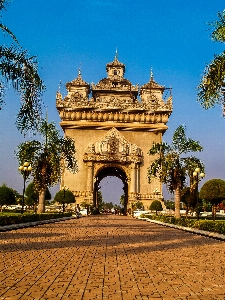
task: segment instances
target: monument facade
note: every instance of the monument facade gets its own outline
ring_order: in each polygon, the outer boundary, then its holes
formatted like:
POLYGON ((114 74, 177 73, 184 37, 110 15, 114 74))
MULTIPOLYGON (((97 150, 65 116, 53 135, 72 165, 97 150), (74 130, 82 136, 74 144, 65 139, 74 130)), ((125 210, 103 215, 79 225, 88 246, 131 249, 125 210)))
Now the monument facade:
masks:
POLYGON ((56 106, 61 119, 61 126, 66 136, 73 138, 75 142, 79 173, 73 174, 66 170, 64 171, 61 182, 62 186, 66 185, 75 195, 77 203, 84 202, 98 206, 97 196, 101 180, 108 176, 116 176, 121 179, 124 185, 125 203, 125 211, 133 203, 141 200, 146 210, 154 199, 162 200, 162 184, 156 179, 149 184, 147 177, 147 171, 154 157, 148 155, 148 151, 154 143, 162 142, 162 136, 167 129, 167 123, 172 110, 172 100, 171 89, 167 89, 155 82, 152 73, 149 81, 142 86, 134 85, 124 77, 125 71, 125 65, 119 61, 117 54, 113 61, 106 65, 107 77, 102 79, 96 84, 89 84, 82 79, 81 71, 79 70, 77 78, 66 84, 67 94, 63 99, 61 92, 57 92, 56 99, 56 106), (165 90, 169 93, 168 98, 163 100, 165 90))

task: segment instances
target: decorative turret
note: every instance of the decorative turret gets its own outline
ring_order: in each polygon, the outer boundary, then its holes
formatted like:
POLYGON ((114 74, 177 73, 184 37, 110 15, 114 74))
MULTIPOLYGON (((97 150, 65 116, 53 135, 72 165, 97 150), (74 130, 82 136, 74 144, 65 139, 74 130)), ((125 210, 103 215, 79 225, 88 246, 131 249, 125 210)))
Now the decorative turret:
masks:
POLYGON ((151 69, 151 73, 149 82, 145 84, 140 87, 140 96, 143 103, 149 105, 147 104, 158 105, 163 105, 164 103, 162 96, 166 88, 165 87, 160 85, 154 81, 152 70, 151 69))
POLYGON ((110 102, 121 101, 125 103, 133 103, 137 100, 138 92, 138 85, 134 86, 130 81, 124 78, 125 69, 125 65, 118 60, 118 56, 117 51, 113 62, 106 64, 106 69, 108 77, 103 79, 99 81, 96 85, 92 84, 92 95, 95 101, 106 102, 110 102))
POLYGON ((67 98, 88 99, 90 92, 90 85, 83 80, 81 75, 81 71, 79 68, 77 78, 70 82, 66 83, 66 88, 68 92, 67 98))
POLYGON ((106 65, 106 69, 108 76, 111 80, 116 80, 121 81, 119 80, 123 79, 125 71, 125 65, 122 63, 118 61, 118 54, 116 50, 116 54, 113 62, 109 63, 106 65))

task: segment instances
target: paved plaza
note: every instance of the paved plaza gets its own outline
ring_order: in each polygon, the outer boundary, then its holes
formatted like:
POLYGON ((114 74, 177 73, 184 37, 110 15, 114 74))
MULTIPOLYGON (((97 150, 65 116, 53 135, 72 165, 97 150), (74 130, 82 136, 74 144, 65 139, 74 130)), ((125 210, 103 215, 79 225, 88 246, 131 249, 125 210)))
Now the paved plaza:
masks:
POLYGON ((225 265, 224 261, 225 249, 225 242, 176 229, 163 226, 124 216, 106 215, 100 215, 68 220, 39 226, 15 230, 0 233, 0 270, 0 299, 22 299, 26 300, 37 299, 68 299, 79 300, 107 299, 118 300, 151 299, 200 299, 204 300, 213 299, 225 299, 225 265))

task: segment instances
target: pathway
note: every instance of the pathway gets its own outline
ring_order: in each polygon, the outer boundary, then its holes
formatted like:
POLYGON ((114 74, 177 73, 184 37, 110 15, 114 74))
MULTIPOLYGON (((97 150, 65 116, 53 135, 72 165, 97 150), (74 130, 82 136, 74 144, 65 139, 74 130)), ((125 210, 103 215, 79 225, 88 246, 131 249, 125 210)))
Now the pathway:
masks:
POLYGON ((69 220, 60 222, 4 232, 0 232, 0 299, 24 300, 67 299, 78 300, 110 299, 114 300, 157 299, 169 300, 174 299, 199 299, 203 300, 220 299, 225 299, 225 266, 224 262, 225 248, 225 242, 175 229, 123 216, 102 215, 69 220))

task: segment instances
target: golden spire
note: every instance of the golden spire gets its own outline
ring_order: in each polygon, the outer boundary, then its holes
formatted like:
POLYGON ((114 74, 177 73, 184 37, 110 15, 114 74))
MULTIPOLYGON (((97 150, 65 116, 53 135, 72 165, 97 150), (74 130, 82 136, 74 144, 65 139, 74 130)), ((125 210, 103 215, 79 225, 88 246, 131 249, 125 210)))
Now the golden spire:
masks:
POLYGON ((82 79, 81 70, 81 65, 82 63, 80 61, 80 67, 78 69, 78 78, 82 79))
POLYGON ((118 60, 118 51, 116 47, 115 61, 116 60, 118 60))
POLYGON ((78 72, 78 78, 81 78, 81 69, 79 67, 78 72))
POLYGON ((151 66, 150 73, 150 81, 153 80, 153 71, 151 66))

